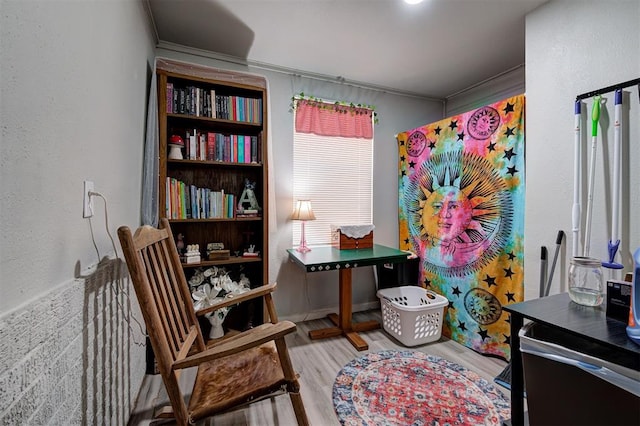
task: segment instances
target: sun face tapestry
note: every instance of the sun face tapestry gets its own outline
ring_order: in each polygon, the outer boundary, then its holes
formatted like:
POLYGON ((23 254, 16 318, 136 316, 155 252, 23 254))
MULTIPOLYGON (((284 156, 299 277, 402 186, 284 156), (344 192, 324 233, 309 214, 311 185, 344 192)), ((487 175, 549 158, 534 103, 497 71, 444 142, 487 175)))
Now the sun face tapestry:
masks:
POLYGON ((417 253, 421 259, 420 283, 449 299, 449 304, 443 325, 444 335, 478 352, 510 359, 508 314, 501 307, 523 300, 524 164, 524 95, 520 95, 399 134, 397 138, 399 149, 399 212, 400 248, 417 253))

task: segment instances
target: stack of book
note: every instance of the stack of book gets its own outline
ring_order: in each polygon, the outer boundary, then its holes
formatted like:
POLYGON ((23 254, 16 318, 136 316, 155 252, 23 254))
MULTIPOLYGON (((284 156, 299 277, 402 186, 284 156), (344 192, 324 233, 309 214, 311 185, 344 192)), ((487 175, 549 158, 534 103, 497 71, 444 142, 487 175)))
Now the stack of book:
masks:
POLYGON ((167 177, 165 192, 166 193, 165 214, 168 219, 199 219, 222 218, 234 218, 235 198, 234 194, 227 194, 222 190, 217 191, 207 188, 200 188, 193 185, 188 185, 183 182, 171 177, 167 177))
POLYGON ((216 94, 215 89, 206 89, 191 85, 182 87, 168 81, 166 94, 167 98, 167 113, 172 114, 182 114, 260 124, 262 117, 262 99, 249 98, 238 96, 231 96, 216 94))

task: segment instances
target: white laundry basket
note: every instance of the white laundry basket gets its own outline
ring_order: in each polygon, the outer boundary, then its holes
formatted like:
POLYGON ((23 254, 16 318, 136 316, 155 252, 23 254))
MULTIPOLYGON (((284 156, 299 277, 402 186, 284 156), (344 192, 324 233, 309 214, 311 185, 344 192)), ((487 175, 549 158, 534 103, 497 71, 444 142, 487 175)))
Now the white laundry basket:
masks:
POLYGON ((414 346, 438 340, 441 335, 444 311, 444 307, 448 305, 448 299, 432 291, 416 286, 403 286, 378 290, 377 295, 380 299, 384 330, 406 346, 414 346))

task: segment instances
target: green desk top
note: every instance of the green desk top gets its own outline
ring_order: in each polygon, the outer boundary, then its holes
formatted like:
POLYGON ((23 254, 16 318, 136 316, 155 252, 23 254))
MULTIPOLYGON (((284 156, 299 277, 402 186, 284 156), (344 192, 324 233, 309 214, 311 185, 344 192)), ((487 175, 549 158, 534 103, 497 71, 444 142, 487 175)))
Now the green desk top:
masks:
POLYGON ((382 245, 374 244, 372 248, 360 249, 341 250, 330 246, 324 246, 312 247, 312 251, 305 253, 301 253, 293 249, 288 249, 289 257, 293 261, 308 272, 312 272, 332 270, 338 270, 344 268, 352 268, 382 264, 387 263, 398 263, 405 262, 409 253, 396 249, 382 245))

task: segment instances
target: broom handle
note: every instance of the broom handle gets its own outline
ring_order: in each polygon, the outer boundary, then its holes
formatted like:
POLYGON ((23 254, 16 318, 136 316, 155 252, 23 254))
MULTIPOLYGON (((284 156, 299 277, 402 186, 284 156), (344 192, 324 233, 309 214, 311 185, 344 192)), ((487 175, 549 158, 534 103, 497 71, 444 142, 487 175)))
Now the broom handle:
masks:
POLYGON ((580 192, 581 188, 581 138, 581 100, 575 101, 574 112, 574 185, 573 198, 572 221, 573 226, 572 229, 573 236, 572 247, 572 256, 577 257, 580 249, 580 236, 581 214, 580 192))
POLYGON ((615 93, 615 111, 614 134, 614 157, 613 162, 614 174, 613 178, 612 211, 612 227, 611 238, 613 243, 619 242, 620 237, 619 232, 618 211, 620 199, 620 187, 621 155, 620 151, 621 147, 621 130, 622 90, 618 89, 615 93))
POLYGON ((592 216, 595 176, 595 164, 597 149, 597 134, 598 122, 600 114, 600 96, 595 96, 592 111, 592 140, 591 157, 589 173, 589 184, 587 206, 586 224, 585 231, 585 237, 584 256, 588 258, 590 250, 590 239, 592 216))

